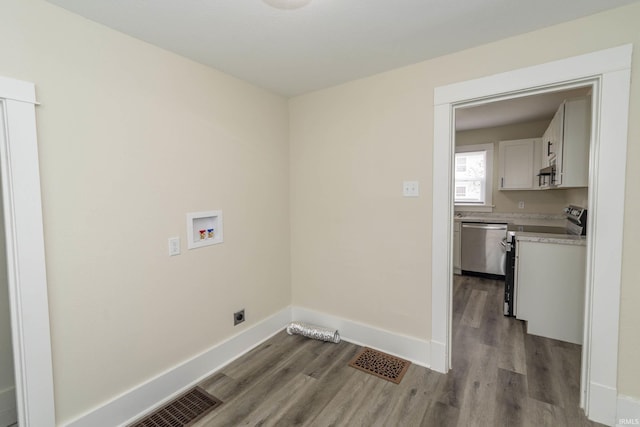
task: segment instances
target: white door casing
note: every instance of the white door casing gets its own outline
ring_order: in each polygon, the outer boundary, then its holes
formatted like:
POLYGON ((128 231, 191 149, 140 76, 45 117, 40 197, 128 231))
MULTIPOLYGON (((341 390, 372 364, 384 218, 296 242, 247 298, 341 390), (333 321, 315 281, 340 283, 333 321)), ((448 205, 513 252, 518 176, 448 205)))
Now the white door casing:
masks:
POLYGON ((2 119, 0 123, 0 160, 2 175, 2 194, 4 206, 7 253, 7 266, 14 362, 16 377, 16 396, 19 426, 55 426, 55 420, 50 332, 45 263, 40 184, 35 118, 35 89, 34 84, 0 77, 0 98, 2 119))
POLYGON ((436 88, 434 92, 434 123, 433 182, 445 182, 449 185, 433 185, 433 202, 432 247, 446 249, 432 252, 432 333, 430 361, 433 369, 443 372, 449 371, 451 356, 451 312, 453 215, 452 184, 452 162, 455 145, 455 109, 460 106, 476 105, 515 97, 578 86, 592 85, 593 91, 593 118, 590 154, 589 204, 584 339, 582 365, 581 404, 591 420, 614 426, 616 410, 619 318, 627 137, 632 45, 624 45, 600 51, 495 75, 436 88))

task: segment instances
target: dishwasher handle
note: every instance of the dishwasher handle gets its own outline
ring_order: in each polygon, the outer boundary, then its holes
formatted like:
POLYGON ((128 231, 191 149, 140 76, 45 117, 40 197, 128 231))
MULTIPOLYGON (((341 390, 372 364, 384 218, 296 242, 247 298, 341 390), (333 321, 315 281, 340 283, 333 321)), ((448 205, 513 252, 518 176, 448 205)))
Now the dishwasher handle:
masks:
POLYGON ((500 243, 500 244, 503 248, 505 252, 511 252, 513 248, 511 241, 509 241, 505 236, 500 243))
POLYGON ((508 225, 504 224, 493 224, 473 223, 462 223, 462 227, 465 228, 475 229, 490 230, 506 230, 508 225))

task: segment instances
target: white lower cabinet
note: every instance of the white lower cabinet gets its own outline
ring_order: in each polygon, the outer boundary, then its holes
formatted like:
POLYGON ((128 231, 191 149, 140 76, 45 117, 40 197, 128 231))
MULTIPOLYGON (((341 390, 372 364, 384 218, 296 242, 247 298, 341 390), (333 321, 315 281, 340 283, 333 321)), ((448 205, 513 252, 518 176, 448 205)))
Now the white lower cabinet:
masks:
POLYGON ((583 336, 585 285, 586 246, 582 245, 538 242, 537 241, 518 240, 516 246, 516 273, 515 294, 517 318, 527 321, 527 333, 582 345, 583 336))
POLYGON ((454 274, 461 274, 461 238, 460 229, 461 225, 460 221, 454 221, 453 257, 453 269, 454 274))

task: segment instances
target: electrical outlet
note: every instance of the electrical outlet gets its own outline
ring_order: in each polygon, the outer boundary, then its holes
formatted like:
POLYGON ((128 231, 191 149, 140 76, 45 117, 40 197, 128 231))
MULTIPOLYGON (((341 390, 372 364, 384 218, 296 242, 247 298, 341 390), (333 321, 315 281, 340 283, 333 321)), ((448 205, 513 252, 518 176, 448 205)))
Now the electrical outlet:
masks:
POLYGON ((234 313, 234 326, 235 326, 245 321, 245 310, 243 309, 239 311, 234 313))
POLYGON ((523 201, 519 201, 518 206, 519 209, 524 209, 525 207, 525 202, 523 201))

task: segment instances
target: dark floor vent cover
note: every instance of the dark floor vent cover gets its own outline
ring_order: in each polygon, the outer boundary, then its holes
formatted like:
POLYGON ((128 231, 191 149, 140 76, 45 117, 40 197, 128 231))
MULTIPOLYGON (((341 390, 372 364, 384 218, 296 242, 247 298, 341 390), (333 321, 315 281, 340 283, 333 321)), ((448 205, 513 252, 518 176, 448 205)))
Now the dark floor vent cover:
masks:
POLYGON ((349 366, 353 367, 397 384, 399 384, 412 362, 369 348, 365 347, 349 362, 349 366))
POLYGON ((189 391, 161 408, 130 425, 129 427, 185 427, 190 426, 195 422, 223 403, 223 402, 208 393, 200 387, 195 387, 189 391))

